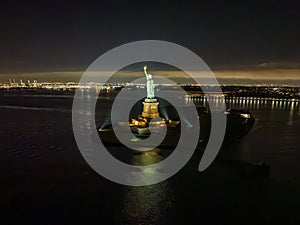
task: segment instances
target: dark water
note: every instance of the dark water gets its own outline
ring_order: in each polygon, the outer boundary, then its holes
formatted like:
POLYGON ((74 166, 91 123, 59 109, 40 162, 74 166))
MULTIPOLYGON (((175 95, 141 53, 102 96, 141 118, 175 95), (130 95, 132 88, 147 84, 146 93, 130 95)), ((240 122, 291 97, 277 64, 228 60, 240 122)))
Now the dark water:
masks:
MULTIPOLYGON (((298 224, 300 220, 300 117, 299 102, 259 99, 232 99, 227 103, 235 108, 249 108, 256 119, 255 125, 248 135, 224 147, 220 156, 206 171, 199 173, 197 169, 201 156, 197 151, 187 165, 177 174, 168 180, 158 184, 144 187, 132 187, 115 184, 95 173, 85 162, 79 152, 72 133, 71 114, 72 96, 61 96, 15 95, 1 95, 0 108, 1 123, 0 138, 1 187, 0 185, 1 204, 0 219, 6 224, 28 223, 33 224, 298 224), (271 176, 264 178, 246 176, 240 169, 222 158, 237 159, 252 162, 265 162, 271 165, 271 176)), ((156 162, 162 160, 161 154, 152 153, 145 155, 130 155, 133 164, 156 162)), ((99 123, 105 121, 105 109, 109 108, 110 98, 102 97, 103 102, 95 120, 99 123)), ((114 145, 114 151, 125 150, 114 145)))

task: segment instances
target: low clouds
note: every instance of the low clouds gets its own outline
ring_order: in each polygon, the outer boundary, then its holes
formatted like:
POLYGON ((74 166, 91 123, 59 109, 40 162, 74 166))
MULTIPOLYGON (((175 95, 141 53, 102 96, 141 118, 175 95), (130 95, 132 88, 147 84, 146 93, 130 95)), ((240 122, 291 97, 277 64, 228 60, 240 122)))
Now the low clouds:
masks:
MULTIPOLYGON (((283 81, 291 80, 295 80, 300 82, 300 69, 271 69, 266 67, 272 67, 276 64, 270 64, 266 65, 263 65, 258 68, 254 69, 242 70, 214 70, 213 72, 217 79, 222 83, 234 83, 235 81, 238 83, 261 83, 262 80, 267 81, 279 83, 286 83, 283 81)), ((17 80, 22 79, 23 81, 32 80, 37 80, 41 82, 52 82, 57 81, 66 82, 73 81, 78 82, 85 71, 73 71, 71 72, 51 72, 12 74, 0 74, 0 81, 3 82, 8 81, 8 79, 13 79, 17 80)), ((188 83, 190 82, 187 74, 181 71, 151 71, 149 72, 155 76, 161 76, 166 78, 173 79, 178 82, 183 83, 188 83)), ((135 71, 118 71, 115 75, 111 80, 111 82, 129 82, 135 79, 143 77, 144 75, 142 71, 139 72, 135 71)), ((199 71, 199 76, 204 78, 208 77, 207 73, 203 71, 199 71)), ((93 76, 101 76, 99 72, 94 72, 93 76)))
POLYGON ((300 69, 300 62, 274 62, 271 61, 267 62, 263 62, 258 65, 257 68, 266 69, 300 69))

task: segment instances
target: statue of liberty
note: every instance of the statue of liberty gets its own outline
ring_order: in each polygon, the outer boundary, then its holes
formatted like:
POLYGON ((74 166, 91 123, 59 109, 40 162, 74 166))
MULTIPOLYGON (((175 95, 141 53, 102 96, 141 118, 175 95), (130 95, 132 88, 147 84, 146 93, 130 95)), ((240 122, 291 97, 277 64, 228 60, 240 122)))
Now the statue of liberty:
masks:
POLYGON ((149 73, 147 73, 147 66, 144 66, 144 72, 146 76, 147 84, 147 99, 153 99, 155 98, 154 93, 154 83, 152 77, 153 76, 149 73))

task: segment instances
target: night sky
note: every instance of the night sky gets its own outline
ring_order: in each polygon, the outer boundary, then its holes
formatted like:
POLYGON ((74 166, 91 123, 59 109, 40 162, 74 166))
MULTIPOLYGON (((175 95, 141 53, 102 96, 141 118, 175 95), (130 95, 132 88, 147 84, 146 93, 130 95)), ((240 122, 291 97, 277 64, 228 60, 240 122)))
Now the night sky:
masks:
POLYGON ((83 71, 99 56, 106 51, 121 44, 137 40, 154 39, 169 41, 182 45, 197 53, 212 69, 240 69, 256 67, 260 64, 289 68, 298 68, 300 60, 299 42, 300 38, 300 7, 294 2, 283 1, 279 3, 270 2, 257 4, 240 1, 240 3, 208 1, 117 1, 97 1, 90 3, 83 1, 9 1, 9 3, 2 3, 0 11, 1 36, 0 49, 0 73, 48 72, 55 71, 83 71))

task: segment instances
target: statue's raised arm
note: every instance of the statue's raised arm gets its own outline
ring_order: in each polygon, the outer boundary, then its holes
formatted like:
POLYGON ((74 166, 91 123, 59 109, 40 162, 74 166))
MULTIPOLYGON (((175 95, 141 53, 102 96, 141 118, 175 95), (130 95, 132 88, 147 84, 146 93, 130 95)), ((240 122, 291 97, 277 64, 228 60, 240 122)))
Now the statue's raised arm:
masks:
POLYGON ((147 66, 144 66, 144 72, 146 76, 147 77, 148 77, 147 68, 147 66))

